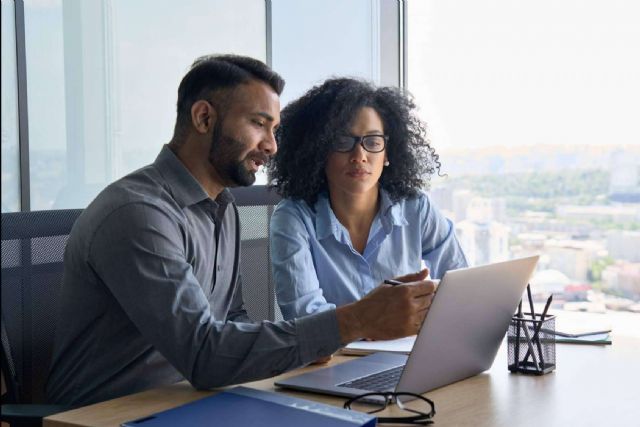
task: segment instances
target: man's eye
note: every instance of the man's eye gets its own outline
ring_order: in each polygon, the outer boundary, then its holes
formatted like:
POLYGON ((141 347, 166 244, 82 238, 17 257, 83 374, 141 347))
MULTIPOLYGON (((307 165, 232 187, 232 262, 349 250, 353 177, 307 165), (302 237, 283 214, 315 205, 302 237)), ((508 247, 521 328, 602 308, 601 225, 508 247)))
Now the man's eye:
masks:
POLYGON ((256 120, 253 121, 255 125, 260 127, 264 127, 264 123, 260 121, 256 120))

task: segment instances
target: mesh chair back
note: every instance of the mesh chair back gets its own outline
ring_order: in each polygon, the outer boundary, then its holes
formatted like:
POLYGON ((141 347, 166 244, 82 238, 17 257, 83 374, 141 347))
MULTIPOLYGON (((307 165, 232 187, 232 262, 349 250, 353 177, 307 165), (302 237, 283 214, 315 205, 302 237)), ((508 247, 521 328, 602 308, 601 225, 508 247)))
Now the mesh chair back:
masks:
POLYGON ((276 302, 275 287, 272 278, 269 248, 269 235, 270 219, 275 206, 281 199, 280 195, 264 186, 256 185, 251 187, 235 188, 231 191, 235 197, 239 212, 241 227, 241 271, 243 283, 243 297, 247 311, 252 320, 283 320, 282 314, 276 302))
POLYGON ((2 367, 7 389, 7 403, 44 403, 44 388, 51 359, 57 308, 57 299, 62 279, 64 249, 72 227, 82 210, 58 210, 52 211, 2 213, 1 232, 2 303, 2 367))

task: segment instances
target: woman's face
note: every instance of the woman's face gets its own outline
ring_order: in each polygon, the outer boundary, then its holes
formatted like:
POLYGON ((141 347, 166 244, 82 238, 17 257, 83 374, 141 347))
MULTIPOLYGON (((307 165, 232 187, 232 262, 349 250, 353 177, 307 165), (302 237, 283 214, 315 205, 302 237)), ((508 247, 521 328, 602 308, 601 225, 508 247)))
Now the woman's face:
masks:
MULTIPOLYGON (((330 152, 325 169, 330 194, 344 193, 356 195, 370 193, 373 197, 378 193, 378 182, 383 170, 384 164, 387 158, 386 149, 380 152, 374 153, 366 151, 360 142, 349 152, 330 152)), ((384 135, 384 129, 381 117, 372 107, 363 107, 357 112, 348 132, 349 136, 361 137, 367 135, 384 135)))

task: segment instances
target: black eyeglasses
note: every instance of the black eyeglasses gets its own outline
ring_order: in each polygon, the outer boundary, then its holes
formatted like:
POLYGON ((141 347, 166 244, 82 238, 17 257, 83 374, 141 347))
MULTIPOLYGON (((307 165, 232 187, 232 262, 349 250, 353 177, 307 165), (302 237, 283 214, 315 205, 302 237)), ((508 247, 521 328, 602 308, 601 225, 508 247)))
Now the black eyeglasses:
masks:
POLYGON ((373 153, 382 152, 385 148, 389 137, 387 135, 375 134, 365 135, 360 137, 347 135, 338 136, 335 141, 332 142, 332 149, 333 151, 346 153, 351 151, 355 148, 356 144, 361 143, 363 148, 367 151, 373 153))
POLYGON ((433 418, 436 414, 434 402, 427 398, 417 394, 404 392, 391 393, 377 392, 373 392, 354 397, 345 402, 344 408, 370 414, 374 414, 384 410, 391 404, 394 403, 402 410, 416 414, 412 415, 395 417, 377 417, 378 423, 396 423, 426 425, 433 423, 433 418), (413 401, 410 409, 402 402, 413 401))

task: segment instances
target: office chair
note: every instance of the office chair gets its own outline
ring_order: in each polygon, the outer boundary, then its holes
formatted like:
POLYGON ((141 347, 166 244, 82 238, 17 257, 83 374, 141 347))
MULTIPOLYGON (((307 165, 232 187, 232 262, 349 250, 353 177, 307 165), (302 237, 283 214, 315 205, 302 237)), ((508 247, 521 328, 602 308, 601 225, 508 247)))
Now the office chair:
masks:
POLYGON ((275 206, 282 198, 275 192, 262 184, 248 187, 233 188, 231 191, 235 198, 239 213, 241 228, 241 270, 243 286, 243 296, 247 312, 252 320, 283 320, 282 314, 276 302, 275 287, 272 278, 269 249, 269 235, 270 219, 275 206))
POLYGON ((2 397, 1 420, 15 426, 41 426, 43 417, 66 410, 71 407, 56 405, 44 405, 45 384, 51 359, 57 308, 57 295, 62 281, 63 257, 67 239, 72 227, 82 210, 56 210, 50 211, 2 213, 1 232, 2 354, 2 374, 7 390, 2 397))
MULTIPOLYGON (((13 426, 40 426, 44 417, 73 408, 65 406, 40 404, 44 401, 44 389, 51 357, 57 306, 57 295, 62 279, 64 249, 72 226, 82 210, 55 210, 48 211, 2 214, 2 372, 8 389, 2 400, 2 421, 8 422, 13 426)), ((282 320, 282 316, 276 302, 274 285, 271 279, 269 251, 269 223, 274 207, 280 199, 279 195, 263 186, 232 189, 237 204, 241 222, 243 294, 248 312, 252 319, 282 320)))

